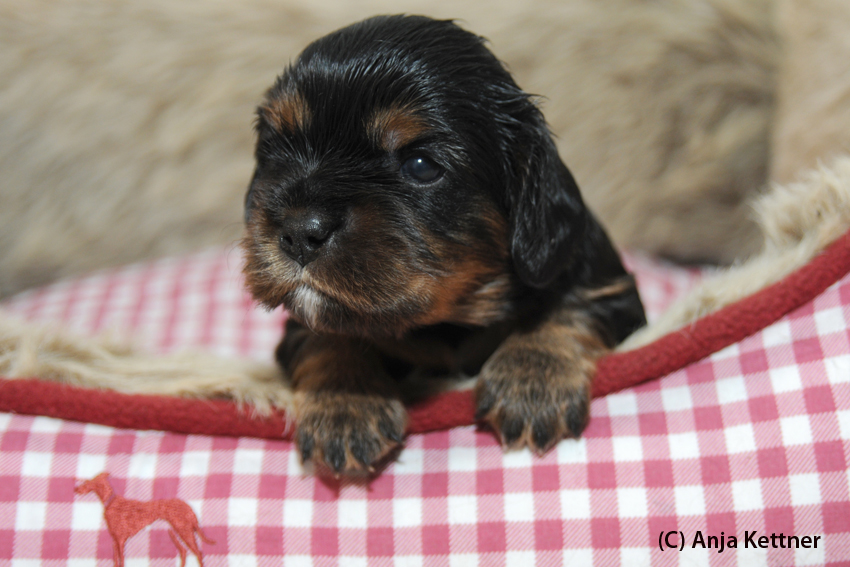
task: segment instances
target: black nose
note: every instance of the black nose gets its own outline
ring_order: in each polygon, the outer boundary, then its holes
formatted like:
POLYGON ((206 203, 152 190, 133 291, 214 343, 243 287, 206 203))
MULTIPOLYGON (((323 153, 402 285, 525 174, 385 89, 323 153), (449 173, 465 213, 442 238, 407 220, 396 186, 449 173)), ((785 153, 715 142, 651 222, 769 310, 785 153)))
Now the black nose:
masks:
POLYGON ((280 245, 284 252, 303 267, 316 259, 321 252, 322 248, 336 229, 339 223, 330 216, 314 211, 294 211, 285 217, 281 226, 280 245))

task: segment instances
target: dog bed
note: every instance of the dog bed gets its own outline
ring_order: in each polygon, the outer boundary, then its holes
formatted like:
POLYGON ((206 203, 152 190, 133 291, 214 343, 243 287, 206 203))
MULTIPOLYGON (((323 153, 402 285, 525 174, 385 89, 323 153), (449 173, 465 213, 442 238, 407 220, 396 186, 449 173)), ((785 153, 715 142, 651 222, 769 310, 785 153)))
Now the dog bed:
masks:
MULTIPOLYGON (((774 207, 759 222, 767 241, 763 254, 718 276, 630 258, 654 323, 600 363, 590 425, 581 440, 565 440, 541 458, 524 451, 503 453, 490 433, 472 426, 470 394, 450 391, 412 409, 413 431, 399 456, 375 477, 334 480, 303 472, 289 438, 292 427, 284 418, 288 400, 270 360, 285 314, 256 311, 240 288, 238 252, 220 250, 105 272, 19 295, 0 305, 0 413, 0 559, 9 565, 108 565, 114 556, 130 565, 174 565, 178 558, 215 565, 850 565, 850 278, 846 273, 850 212, 850 158, 811 174, 795 191, 774 190, 774 207), (92 337, 112 332, 117 342, 92 337), (131 337, 135 348, 122 346, 121 337, 131 337)), ((735 89, 750 84, 725 127, 689 130, 687 151, 663 169, 671 187, 730 186, 761 190, 761 180, 740 164, 763 159, 771 179, 786 182, 824 159, 847 152, 846 2, 787 0, 778 2, 713 2, 717 11, 698 13, 701 22, 722 21, 711 42, 700 43, 692 28, 670 19, 678 80, 671 81, 668 66, 652 58, 652 73, 636 73, 678 85, 706 76, 711 84, 687 96, 651 87, 652 97, 676 96, 695 111, 716 85, 718 68, 735 89), (739 25, 737 17, 776 4, 765 24, 739 25), (728 143, 739 126, 751 145, 728 143), (690 72, 689 57, 709 73, 690 72), (715 67, 728 58, 739 66, 715 67)), ((22 184, 28 200, 35 187, 75 196, 75 187, 114 189, 109 174, 85 181, 50 162, 55 182, 22 184)), ((641 136, 617 163, 640 184, 640 166, 654 171, 653 138, 641 136)), ((625 100, 641 109, 642 125, 661 126, 645 103, 629 89, 625 100)), ((592 156, 608 156, 584 136, 563 136, 592 156)), ((213 122, 217 134, 240 115, 227 104, 225 117, 213 122)), ((592 36, 622 35, 608 16, 592 36)), ((205 191, 230 183, 216 167, 213 181, 196 184, 205 191)), ((131 179, 145 131, 131 140, 131 179)), ((96 147, 73 165, 113 155, 96 147)), ((25 159, 6 164, 29 172, 45 173, 25 159)), ((152 244, 122 224, 125 240, 152 244)), ((654 179, 646 187, 666 199, 665 184, 654 179)), ((614 183, 616 207, 621 207, 623 183, 614 183)), ((62 156, 86 141, 86 128, 62 156)), ((608 168, 585 166, 585 172, 611 174, 608 168)), ((245 65, 252 81, 263 74, 245 65)), ((62 103, 74 89, 58 89, 62 103)), ((581 54, 589 66, 607 68, 581 54)), ((113 129, 113 120, 92 122, 113 129)), ((536 10, 555 23, 549 10, 536 10)))
MULTIPOLYGON (((850 565, 850 232, 782 279, 681 329, 601 360, 589 426, 581 440, 565 440, 541 458, 526 451, 503 453, 492 434, 473 425, 470 392, 446 392, 411 408, 411 433, 397 459, 373 477, 333 479, 302 470, 283 410, 223 400, 147 395, 73 386, 75 368, 101 359, 120 360, 125 350, 100 343, 64 345, 73 353, 64 364, 65 382, 21 377, 0 383, 0 560, 16 565, 101 565, 120 555, 131 565, 173 565, 176 557, 194 555, 187 538, 198 544, 205 565, 768 565, 850 565), (113 492, 100 501, 95 492, 76 494, 74 488, 93 478, 113 492), (196 516, 198 530, 184 533, 196 516), (118 514, 123 506, 138 514, 118 514)), ((257 310, 242 289, 237 250, 213 250, 196 255, 130 266, 24 293, 5 302, 2 309, 31 323, 59 322, 78 334, 132 336, 142 350, 167 357, 186 349, 219 355, 221 368, 233 357, 257 360, 257 368, 267 369, 286 314, 257 310)), ((703 272, 672 267, 641 256, 628 257, 653 320, 677 297, 713 281, 703 272)), ((67 338, 34 333, 16 339, 31 342, 50 368, 51 349, 67 338)), ((27 346, 18 343, 15 376, 27 375, 27 346)), ((234 389, 229 393, 245 402, 260 402, 234 389)), ((221 383, 208 393, 228 394, 221 383)), ((144 391, 145 375, 135 379, 144 391)))

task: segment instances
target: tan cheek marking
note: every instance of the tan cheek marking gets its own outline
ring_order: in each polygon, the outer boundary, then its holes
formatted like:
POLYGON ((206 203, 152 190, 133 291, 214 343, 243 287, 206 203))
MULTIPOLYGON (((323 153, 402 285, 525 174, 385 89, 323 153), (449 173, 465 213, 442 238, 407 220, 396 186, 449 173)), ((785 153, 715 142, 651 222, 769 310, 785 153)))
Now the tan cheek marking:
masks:
POLYGON ((244 252, 245 260, 243 271, 246 286, 256 300, 270 308, 278 306, 283 296, 294 289, 298 282, 297 271, 293 267, 291 262, 284 261, 280 252, 274 232, 263 210, 258 208, 240 244, 244 252))
POLYGON ((494 303, 498 303, 501 298, 491 297, 477 297, 474 292, 485 282, 501 275, 499 268, 477 260, 470 260, 458 264, 452 268, 453 276, 440 281, 439 287, 431 288, 433 303, 429 311, 423 318, 422 324, 433 324, 464 319, 462 322, 472 322, 465 319, 475 318, 475 314, 482 315, 484 311, 493 312, 494 303))
POLYGON ((286 94, 279 97, 268 100, 260 107, 260 111, 265 119, 271 124, 280 132, 287 131, 292 133, 299 129, 304 129, 309 123, 312 117, 312 114, 306 102, 300 94, 297 93, 293 94, 286 94))
POLYGON ((383 109, 376 112, 367 126, 370 137, 383 149, 388 152, 393 152, 408 144, 426 132, 428 128, 424 121, 408 108, 394 106, 387 109, 383 109))
POLYGON ((480 325, 485 326, 503 318, 509 306, 508 298, 512 289, 509 275, 505 273, 500 275, 477 290, 469 301, 458 307, 452 315, 452 320, 460 324, 480 325))
MULTIPOLYGON (((503 316, 511 286, 508 267, 507 226, 503 217, 494 211, 485 210, 482 212, 496 242, 500 243, 495 249, 481 250, 479 256, 470 255, 468 250, 461 251, 459 261, 447 262, 451 276, 440 280, 440 287, 431 286, 432 305, 421 324, 432 324, 442 322, 482 325, 488 324, 503 316)), ((445 257, 445 250, 438 255, 445 257)))

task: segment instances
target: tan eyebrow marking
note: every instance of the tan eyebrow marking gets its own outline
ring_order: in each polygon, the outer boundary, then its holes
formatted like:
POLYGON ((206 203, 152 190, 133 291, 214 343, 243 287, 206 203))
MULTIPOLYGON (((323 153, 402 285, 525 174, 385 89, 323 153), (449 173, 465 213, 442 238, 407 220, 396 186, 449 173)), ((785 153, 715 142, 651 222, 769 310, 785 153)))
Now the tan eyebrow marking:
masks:
POLYGON ((299 92, 293 94, 283 94, 269 99, 260 106, 260 111, 265 119, 280 132, 287 131, 292 133, 299 129, 304 129, 313 117, 308 105, 299 92))
POLYGON ((409 107, 392 106, 388 108, 376 111, 367 125, 368 134, 381 148, 388 152, 393 152, 406 145, 428 131, 425 121, 414 113, 409 107))

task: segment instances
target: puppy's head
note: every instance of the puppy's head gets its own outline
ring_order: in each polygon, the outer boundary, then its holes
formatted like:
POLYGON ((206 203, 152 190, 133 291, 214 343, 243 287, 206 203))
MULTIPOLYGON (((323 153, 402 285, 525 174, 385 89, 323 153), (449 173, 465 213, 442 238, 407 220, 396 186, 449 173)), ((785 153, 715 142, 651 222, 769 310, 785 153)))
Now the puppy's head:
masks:
POLYGON ((258 112, 255 174, 246 198, 246 277, 253 295, 269 308, 284 304, 292 314, 315 330, 367 336, 400 335, 411 328, 443 322, 485 325, 504 317, 522 289, 547 287, 582 256, 580 242, 589 218, 572 177, 561 162, 540 111, 478 38, 450 22, 412 16, 375 17, 333 33, 310 45, 269 90, 258 112))

